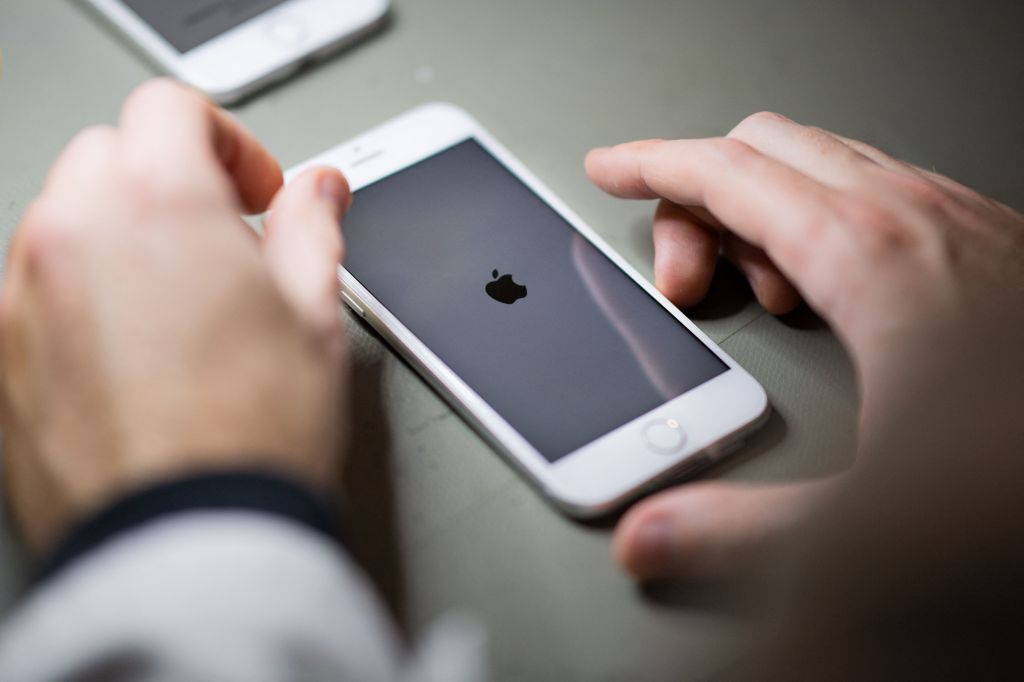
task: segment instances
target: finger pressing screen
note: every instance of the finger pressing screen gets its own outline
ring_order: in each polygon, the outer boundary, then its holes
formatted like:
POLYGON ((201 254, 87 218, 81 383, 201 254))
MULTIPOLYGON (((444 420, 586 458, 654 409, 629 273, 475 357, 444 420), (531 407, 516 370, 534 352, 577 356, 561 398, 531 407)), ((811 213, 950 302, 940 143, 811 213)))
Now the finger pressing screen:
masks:
POLYGON ((653 235, 655 250, 655 285, 666 297, 678 306, 683 307, 694 305, 704 298, 711 285, 719 250, 719 234, 714 229, 702 224, 689 210, 663 199, 659 204, 654 218, 653 235))
POLYGON ((586 171, 597 185, 613 195, 631 198, 664 198, 679 205, 705 208, 720 223, 746 241, 765 250, 782 271, 798 285, 811 256, 842 246, 832 190, 813 179, 737 140, 718 138, 661 142, 630 143, 592 151, 586 159, 586 171))

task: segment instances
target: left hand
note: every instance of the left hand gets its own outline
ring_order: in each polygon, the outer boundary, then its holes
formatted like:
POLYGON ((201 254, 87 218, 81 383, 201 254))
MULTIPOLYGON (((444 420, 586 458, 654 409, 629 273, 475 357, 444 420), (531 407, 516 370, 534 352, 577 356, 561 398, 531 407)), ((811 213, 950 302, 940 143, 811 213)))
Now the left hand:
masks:
POLYGON ((42 192, 27 211, 12 244, 0 304, 0 375, 7 494, 16 522, 35 551, 46 551, 74 522, 127 491, 173 477, 226 468, 266 469, 292 476, 317 489, 334 484, 345 413, 345 347, 336 273, 342 250, 339 219, 351 200, 345 180, 336 169, 312 169, 279 192, 283 175, 272 156, 231 117, 198 94, 166 79, 143 84, 126 101, 118 127, 91 127, 72 140, 50 172, 42 192), (240 212, 263 212, 274 201, 262 241, 240 218, 240 212))

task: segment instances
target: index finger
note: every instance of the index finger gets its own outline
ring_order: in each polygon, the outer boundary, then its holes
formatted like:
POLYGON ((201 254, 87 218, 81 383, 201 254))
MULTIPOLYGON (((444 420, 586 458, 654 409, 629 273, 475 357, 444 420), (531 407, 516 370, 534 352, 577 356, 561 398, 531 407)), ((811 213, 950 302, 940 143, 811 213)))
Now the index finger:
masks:
POLYGON ((283 183, 283 176, 279 164, 260 142, 233 117, 198 92, 167 79, 154 79, 140 86, 127 99, 121 113, 121 127, 124 143, 124 153, 140 165, 180 181, 210 181, 216 174, 231 181, 244 212, 262 213, 283 183))
POLYGON ((747 241, 763 248, 785 273, 799 285, 803 268, 811 249, 819 249, 836 231, 833 191, 809 177, 782 163, 767 157, 743 142, 725 138, 702 139, 627 143, 610 148, 593 150, 586 158, 586 170, 591 179, 606 192, 618 197, 644 199, 663 198, 679 205, 706 208, 718 222, 747 241))

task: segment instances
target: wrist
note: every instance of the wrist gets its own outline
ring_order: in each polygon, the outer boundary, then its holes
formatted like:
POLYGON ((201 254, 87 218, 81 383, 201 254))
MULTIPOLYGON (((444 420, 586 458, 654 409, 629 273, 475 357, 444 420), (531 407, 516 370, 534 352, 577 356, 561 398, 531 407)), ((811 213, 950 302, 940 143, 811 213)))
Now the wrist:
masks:
POLYGON ((51 549, 42 563, 38 574, 40 579, 48 578, 100 546, 152 523, 173 516, 192 512, 243 511, 274 516, 293 522, 340 541, 339 517, 331 500, 315 492, 295 479, 273 473, 241 469, 210 472, 182 477, 152 484, 123 495, 87 517, 76 522, 51 549))

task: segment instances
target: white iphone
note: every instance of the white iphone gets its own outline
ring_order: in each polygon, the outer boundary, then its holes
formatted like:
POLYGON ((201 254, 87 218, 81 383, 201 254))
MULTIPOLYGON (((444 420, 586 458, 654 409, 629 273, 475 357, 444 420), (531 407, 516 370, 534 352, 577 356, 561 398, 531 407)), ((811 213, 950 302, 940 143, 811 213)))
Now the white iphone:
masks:
POLYGON ((174 76, 206 92, 222 103, 230 103, 297 69, 304 63, 318 58, 367 32, 381 22, 389 6, 389 0, 88 0, 104 15, 133 39, 147 53, 174 76))
POLYGON ((428 104, 404 114, 289 171, 289 177, 311 165, 332 165, 346 173, 356 197, 343 222, 347 256, 340 274, 343 300, 391 343, 479 432, 564 510, 579 518, 601 515, 677 475, 689 474, 723 456, 766 419, 770 407, 764 389, 631 267, 463 110, 447 104, 428 104))

